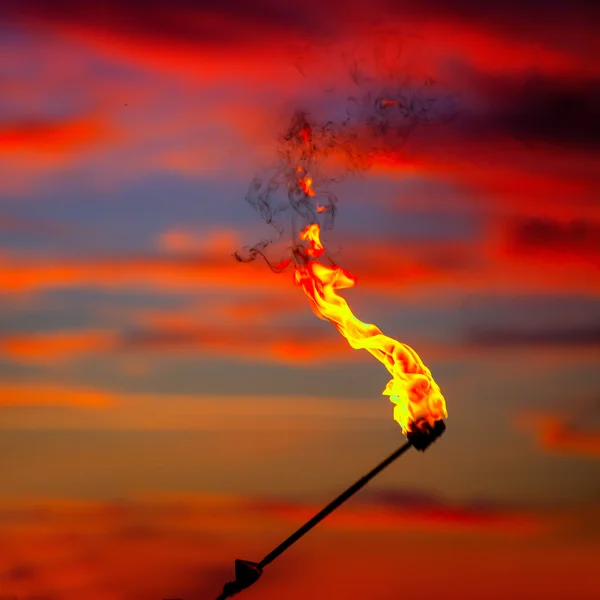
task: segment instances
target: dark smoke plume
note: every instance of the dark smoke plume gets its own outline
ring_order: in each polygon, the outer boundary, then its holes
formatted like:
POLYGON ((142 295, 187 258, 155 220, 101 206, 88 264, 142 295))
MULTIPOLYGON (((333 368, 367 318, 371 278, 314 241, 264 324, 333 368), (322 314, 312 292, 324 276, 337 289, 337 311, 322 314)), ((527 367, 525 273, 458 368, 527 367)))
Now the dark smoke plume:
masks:
POLYGON ((355 64, 350 71, 351 78, 363 95, 347 97, 345 114, 342 119, 319 122, 306 111, 297 111, 292 117, 288 129, 279 137, 277 163, 268 175, 254 177, 245 198, 257 211, 265 222, 277 230, 274 239, 264 239, 251 246, 238 249, 233 255, 239 262, 250 262, 259 257, 264 258, 272 270, 279 272, 286 268, 292 260, 300 232, 309 224, 318 223, 322 229, 332 229, 335 221, 338 199, 331 187, 351 174, 359 174, 369 170, 376 161, 383 158, 389 160, 397 156, 412 130, 419 125, 444 123, 454 117, 455 111, 453 99, 436 94, 434 82, 430 79, 418 87, 406 83, 381 85, 380 89, 360 90, 364 86, 376 88, 376 80, 362 75, 355 64), (271 243, 281 240, 288 225, 291 225, 291 243, 285 255, 274 260, 266 255, 271 243))

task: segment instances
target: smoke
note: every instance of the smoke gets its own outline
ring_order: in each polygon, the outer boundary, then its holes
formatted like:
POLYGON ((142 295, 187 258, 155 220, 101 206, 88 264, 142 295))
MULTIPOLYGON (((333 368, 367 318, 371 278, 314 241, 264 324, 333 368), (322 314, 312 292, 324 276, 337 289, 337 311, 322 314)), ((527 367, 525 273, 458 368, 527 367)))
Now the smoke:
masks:
POLYGON ((369 76, 361 71, 355 61, 349 67, 349 76, 358 94, 346 96, 341 118, 320 119, 307 110, 297 110, 292 116, 288 127, 278 139, 276 164, 266 173, 253 178, 245 198, 267 224, 275 228, 274 236, 237 250, 233 256, 240 262, 250 262, 261 256, 274 272, 279 272, 286 268, 297 254, 293 251, 299 245, 299 235, 308 225, 318 223, 322 230, 333 229, 338 208, 338 198, 332 188, 350 175, 361 175, 379 161, 401 160, 400 152, 412 131, 420 125, 437 125, 448 121, 456 115, 455 99, 439 92, 434 81, 429 78, 417 86, 407 80, 400 81, 397 73, 388 74, 379 78, 369 76), (272 244, 282 240, 285 232, 291 228, 291 240, 283 255, 276 258, 269 256, 272 244))

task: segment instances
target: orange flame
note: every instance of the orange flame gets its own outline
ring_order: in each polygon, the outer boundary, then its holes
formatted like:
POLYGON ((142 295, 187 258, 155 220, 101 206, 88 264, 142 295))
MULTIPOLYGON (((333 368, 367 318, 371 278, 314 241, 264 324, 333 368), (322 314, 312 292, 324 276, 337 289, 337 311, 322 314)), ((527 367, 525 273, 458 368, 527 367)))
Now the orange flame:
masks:
POLYGON ((305 177, 298 180, 299 184, 302 189, 307 196, 311 196, 311 197, 315 196, 315 192, 312 188, 312 178, 305 176, 305 177))
POLYGON ((298 178, 297 180, 298 184, 302 190, 307 196, 314 197, 316 192, 312 189, 313 181, 311 177, 305 174, 304 169, 300 166, 297 167, 298 178))
POLYGON ((416 352, 408 346, 383 334, 375 325, 365 323, 356 318, 344 298, 337 294, 337 290, 354 286, 357 280, 353 275, 331 262, 330 267, 316 261, 325 251, 320 239, 320 225, 312 224, 305 228, 299 237, 308 244, 296 252, 300 259, 295 268, 295 281, 309 297, 313 311, 321 319, 330 321, 347 340, 352 348, 366 350, 386 366, 392 377, 382 394, 389 396, 394 406, 394 419, 401 425, 403 433, 407 433, 425 423, 432 425, 437 421, 447 417, 445 401, 438 386, 416 352))
POLYGON ((300 130, 299 134, 302 139, 307 147, 308 148, 310 149, 310 145, 312 134, 311 127, 307 124, 300 130))

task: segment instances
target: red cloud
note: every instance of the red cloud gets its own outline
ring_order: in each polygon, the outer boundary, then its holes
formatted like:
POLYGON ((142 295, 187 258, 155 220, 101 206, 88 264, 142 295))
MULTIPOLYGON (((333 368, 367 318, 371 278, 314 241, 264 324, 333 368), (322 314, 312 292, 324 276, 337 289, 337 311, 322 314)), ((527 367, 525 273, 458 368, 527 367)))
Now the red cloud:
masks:
MULTIPOLYGON (((576 204, 583 196, 596 197, 598 190, 594 156, 568 157, 569 169, 564 169, 565 156, 540 155, 534 165, 514 138, 525 123, 525 132, 537 139, 538 134, 592 135, 594 119, 576 103, 570 111, 559 102, 565 87, 574 98, 597 104, 590 72, 598 69, 586 48, 594 42, 589 13, 596 14, 589 6, 564 14, 559 22, 547 17, 561 10, 555 6, 544 16, 532 6, 517 9, 524 22, 518 32, 512 25, 513 11, 497 7, 465 9, 463 3, 442 3, 432 0, 419 6, 407 4, 397 7, 377 2, 368 8, 368 15, 387 15, 391 24, 401 22, 409 57, 389 62, 385 52, 372 52, 385 36, 356 26, 351 15, 365 15, 361 3, 352 2, 339 10, 317 3, 279 8, 261 2, 250 12, 241 1, 226 7, 175 2, 167 9, 159 3, 126 5, 110 0, 88 2, 84 10, 65 0, 56 2, 26 1, 5 9, 7 18, 18 27, 41 29, 71 37, 86 56, 89 47, 152 70, 163 70, 190 78, 237 81, 242 92, 250 79, 254 86, 282 86, 285 95, 320 88, 314 81, 324 77, 307 57, 304 80, 291 67, 292 48, 312 47, 322 55, 325 36, 328 57, 346 55, 333 70, 323 66, 328 87, 347 77, 355 58, 359 65, 365 56, 376 77, 383 74, 399 85, 409 73, 439 75, 448 88, 467 97, 466 114, 496 98, 498 114, 483 115, 483 122, 473 121, 469 129, 433 128, 412 137, 398 169, 413 169, 466 186, 474 194, 486 193, 486 203, 493 197, 520 210, 548 205, 548 197, 560 199, 559 206, 576 204), (524 74, 533 70, 545 76, 536 86, 523 85, 524 74), (560 22, 569 21, 577 43, 567 43, 560 22), (591 163, 585 174, 578 171, 585 162, 591 163), (507 162, 498 161, 498 154, 504 154, 507 162), (432 12, 441 17, 431 21, 432 12)), ((183 140, 192 123, 199 124, 199 111, 190 110, 176 116, 151 114, 141 126, 114 110, 128 98, 140 93, 135 83, 113 96, 122 83, 103 80, 103 86, 92 86, 93 103, 113 112, 132 145, 141 145, 135 152, 128 152, 128 165, 197 173, 202 166, 224 166, 232 157, 213 139, 210 144, 183 140), (149 151, 148 137, 170 140, 176 131, 178 143, 149 151)), ((103 141, 110 132, 99 117, 68 121, 33 120, 5 124, 4 152, 44 149, 44 153, 76 149, 103 141)), ((243 93, 251 102, 229 102, 225 97, 220 106, 205 107, 202 113, 211 124, 218 122, 252 138, 254 152, 258 148, 257 138, 270 138, 280 129, 262 96, 243 93)), ((69 51, 59 47, 58 56, 69 51)))
POLYGON ((13 383, 0 383, 0 407, 13 406, 27 406, 31 407, 44 406, 104 407, 115 404, 118 400, 117 396, 109 392, 88 387, 81 387, 67 386, 51 383, 13 383))
MULTIPOLYGON (((172 70, 208 74, 213 79, 234 75, 245 78, 250 71, 254 77, 261 77, 261 62, 272 64, 280 58, 282 46, 292 47, 300 42, 320 45, 370 28, 374 23, 384 22, 391 28, 399 26, 410 34, 415 31, 422 40, 428 58, 441 62, 452 56, 490 69, 527 70, 532 66, 553 71, 593 70, 597 67, 585 51, 594 41, 593 21, 597 13, 588 3, 578 3, 578 8, 553 7, 541 12, 536 4, 509 2, 502 8, 495 4, 485 8, 460 2, 441 2, 433 0, 419 4, 351 1, 324 5, 314 1, 301 5, 274 6, 271 2, 256 2, 250 11, 246 3, 236 1, 224 6, 213 2, 196 6, 184 1, 174 1, 168 8, 157 2, 124 5, 112 0, 93 0, 83 8, 70 0, 52 2, 27 0, 5 10, 14 23, 29 27, 43 27, 75 38, 139 63, 172 70), (568 33, 581 41, 579 45, 568 44, 562 22, 569 22, 568 33), (519 27, 515 27, 515 13, 519 14, 519 27)), ((367 45, 372 46, 372 30, 367 45)))
MULTIPOLYGON (((33 117, 25 119, 13 119, 0 122, 0 157, 2 157, 2 168, 0 174, 0 189, 4 191, 21 192, 47 178, 51 178, 69 166, 81 164, 83 156, 88 157, 90 151, 110 147, 117 138, 115 130, 105 117, 93 115, 88 116, 56 119, 33 117)), ((37 93, 41 96, 47 94, 46 90, 37 88, 37 93)))
POLYGON ((586 261, 600 265, 600 220, 596 222, 580 218, 565 222, 540 218, 531 218, 527 219, 514 219, 507 228, 508 238, 507 242, 508 250, 520 257, 535 256, 542 256, 551 257, 555 261, 586 261))
POLYGON ((89 119, 55 120, 47 120, 33 119, 28 121, 0 123, 0 153, 12 154, 25 152, 30 153, 47 153, 51 154, 69 152, 92 146, 96 146, 100 143, 105 143, 110 139, 108 127, 103 121, 89 119))
POLYGON ((26 363, 51 362, 79 358, 88 354, 128 352, 155 352, 181 354, 207 354, 255 362, 270 362, 296 364, 311 364, 323 362, 356 360, 356 353, 352 352, 343 338, 335 334, 332 330, 323 328, 303 329, 282 326, 272 327, 232 327, 226 324, 222 326, 208 325, 182 326, 174 317, 168 326, 149 328, 130 334, 102 331, 57 331, 44 334, 19 334, 5 336, 0 343, 0 354, 13 360, 26 363))
POLYGON ((343 338, 328 330, 287 327, 283 326, 256 328, 251 327, 235 328, 226 325, 221 327, 215 326, 198 326, 194 328, 178 329, 150 329, 122 338, 121 348, 125 350, 185 353, 191 352, 206 353, 256 362, 274 362, 294 364, 311 364, 325 362, 354 360, 355 356, 343 338))
MULTIPOLYGON (((215 598, 233 573, 232 557, 240 556, 257 560, 318 507, 305 505, 301 511, 269 508, 246 498, 213 495, 187 498, 139 499, 121 503, 59 500, 3 502, 0 506, 0 578, 4 595, 22 597, 50 597, 60 600, 122 598, 215 598)), ((398 586, 398 563, 411 575, 402 581, 402 593, 411 596, 423 595, 423 580, 430 592, 450 598, 468 598, 475 586, 479 598, 489 599, 506 595, 518 600, 532 597, 533 589, 549 600, 592 597, 596 587, 594 545, 589 543, 589 528, 585 543, 572 537, 567 549, 539 530, 520 530, 527 537, 504 535, 513 531, 473 521, 463 526, 456 520, 450 528, 436 517, 411 523, 410 511, 393 513, 375 504, 363 505, 345 505, 334 519, 327 520, 266 570, 262 579, 245 593, 249 599, 357 598, 384 599, 398 586), (548 568, 554 573, 551 581, 547 579, 548 568), (477 532, 475 540, 464 534, 477 532), (437 571, 431 576, 432 563, 437 571)), ((546 524, 551 530, 563 527, 564 515, 525 514, 530 523, 546 524)), ((597 522, 598 514, 587 514, 587 524, 597 522)))
MULTIPOLYGON (((399 531, 423 531, 429 530, 437 532, 477 532, 496 533, 508 535, 534 535, 545 531, 548 525, 543 519, 529 512, 486 508, 477 509, 444 503, 437 500, 420 506, 405 506, 386 501, 379 504, 377 494, 373 494, 370 501, 333 514, 327 522, 326 527, 342 530, 399 531)), ((257 506, 276 517, 294 522, 301 523, 309 519, 318 511, 318 507, 292 503, 272 502, 259 502, 257 506)))
POLYGON ((518 421, 520 427, 532 431, 540 447, 545 450, 556 453, 565 454, 570 454, 600 458, 600 430, 587 430, 573 425, 569 420, 556 415, 542 415, 534 414, 520 417, 518 421))

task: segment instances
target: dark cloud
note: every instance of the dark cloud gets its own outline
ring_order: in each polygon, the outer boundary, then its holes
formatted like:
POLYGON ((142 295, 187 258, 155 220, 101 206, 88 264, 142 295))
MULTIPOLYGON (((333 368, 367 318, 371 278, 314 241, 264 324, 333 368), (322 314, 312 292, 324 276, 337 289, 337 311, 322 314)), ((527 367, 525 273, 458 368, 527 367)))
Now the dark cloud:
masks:
POLYGON ((84 3, 73 0, 22 0, 4 7, 4 12, 14 18, 50 23, 73 23, 86 24, 96 29, 108 29, 115 31, 137 32, 147 36, 193 39, 200 31, 212 37, 226 35, 228 31, 218 31, 211 25, 211 18, 226 17, 233 23, 245 23, 249 29, 258 24, 278 28, 318 33, 339 28, 341 24, 354 22, 360 17, 363 22, 376 22, 384 18, 427 19, 431 17, 460 20, 496 28, 510 29, 516 36, 524 29, 548 32, 548 26, 557 31, 566 24, 578 23, 592 28, 591 18, 600 14, 598 3, 591 0, 517 0, 482 2, 474 0, 428 0, 421 2, 406 0, 381 0, 373 2, 359 0, 325 3, 312 0, 300 3, 282 3, 275 0, 258 0, 251 3, 244 0, 234 0, 224 3, 217 0, 174 0, 166 4, 160 0, 131 0, 125 3, 114 0, 94 0, 84 3), (205 19, 189 19, 194 15, 203 15, 205 19))
POLYGON ((503 347, 548 346, 562 346, 581 347, 600 346, 600 327, 596 326, 567 329, 562 329, 558 326, 554 329, 530 331, 517 329, 474 328, 467 331, 464 336, 465 342, 472 345, 490 347, 494 346, 503 347))
POLYGON ((402 1, 391 0, 390 5, 397 7, 398 12, 409 8, 423 16, 434 15, 476 24, 489 30, 503 31, 512 35, 516 38, 534 36, 535 38, 569 46, 569 37, 567 28, 576 28, 580 34, 584 31, 591 35, 593 30, 590 19, 600 17, 600 5, 594 0, 576 0, 572 3, 568 0, 513 0, 481 2, 477 0, 428 0, 418 3, 419 9, 415 8, 410 0, 402 1))
MULTIPOLYGON (((84 3, 73 0, 23 0, 0 8, 0 16, 16 25, 79 33, 107 41, 117 39, 129 46, 141 45, 180 51, 183 57, 230 47, 277 44, 289 47, 300 41, 323 51, 358 23, 385 24, 391 28, 412 24, 415 28, 437 22, 456 27, 457 34, 462 25, 485 37, 499 35, 497 42, 525 41, 546 50, 557 50, 566 57, 580 56, 577 62, 587 62, 597 44, 597 37, 590 33, 600 14, 600 4, 592 1, 537 0, 498 2, 476 2, 472 0, 428 0, 424 2, 351 0, 342 4, 317 2, 287 3, 265 0, 250 3, 240 0, 230 2, 178 0, 166 4, 157 0, 122 2, 114 0, 94 0, 84 3)), ((463 107, 466 117, 459 134, 475 137, 505 135, 524 141, 589 146, 600 145, 600 79, 574 75, 568 80, 545 75, 525 78, 515 75, 500 77, 478 72, 457 73, 457 86, 466 85, 478 96, 484 98, 487 106, 480 114, 467 105, 463 107)), ((468 63, 474 56, 469 53, 457 57, 453 40, 425 38, 423 44, 447 45, 452 61, 468 63)), ((522 62, 515 58, 515 72, 529 65, 535 70, 536 57, 524 55, 522 62)), ((403 37, 393 33, 390 38, 402 54, 403 37)), ((487 48, 474 47, 473 52, 487 53, 487 48)), ((349 66, 354 62, 352 57, 346 57, 349 66)), ((374 38, 372 46, 382 41, 374 38)), ((455 65, 445 70, 461 69, 455 65)))
MULTIPOLYGON (((377 515, 382 515, 386 526, 406 528, 407 530, 437 528, 441 531, 448 527, 466 531, 477 529, 493 531, 506 527, 506 531, 525 531, 542 516, 537 507, 498 502, 483 498, 478 498, 456 501, 421 490, 397 488, 391 489, 367 490, 344 510, 337 512, 328 523, 341 527, 372 526, 381 527, 381 522, 377 523, 377 515)), ((297 521, 308 518, 318 509, 301 502, 295 502, 288 499, 274 499, 257 498, 248 501, 247 507, 260 513, 297 521)))
POLYGON ((195 2, 191 0, 178 0, 168 3, 158 0, 119 2, 115 0, 94 0, 84 3, 73 0, 26 0, 4 8, 3 12, 15 22, 31 23, 43 27, 75 27, 148 41, 172 41, 177 43, 198 46, 219 41, 237 43, 249 38, 260 39, 265 29, 276 31, 282 29, 289 33, 296 31, 322 33, 336 22, 325 18, 323 9, 315 12, 306 10, 304 4, 282 3, 266 0, 249 3, 242 0, 233 0, 225 3, 214 0, 195 2))
POLYGON ((593 222, 581 219, 564 222, 548 219, 534 218, 518 219, 511 222, 508 228, 508 244, 514 251, 525 253, 529 251, 549 251, 582 256, 600 256, 600 223, 593 222))
POLYGON ((597 147, 600 143, 600 78, 554 77, 538 75, 526 77, 518 76, 494 76, 479 72, 458 74, 474 95, 484 99, 485 107, 482 114, 471 113, 467 122, 477 134, 503 133, 524 142, 554 144, 572 146, 597 147))
POLYGON ((2 574, 4 579, 8 580, 10 582, 15 582, 30 581, 34 579, 36 575, 36 570, 33 565, 26 563, 19 563, 13 565, 2 574))
POLYGON ((600 303, 596 297, 580 296, 564 293, 560 295, 522 295, 510 297, 488 296, 479 297, 473 296, 465 306, 462 316, 462 338, 464 345, 470 348, 530 348, 580 349, 593 352, 600 343, 600 303))
POLYGON ((388 506, 394 508, 423 508, 439 506, 445 503, 436 495, 418 490, 397 488, 399 489, 386 489, 364 494, 369 501, 379 505, 388 506))
POLYGON ((406 488, 394 488, 392 489, 382 489, 364 493, 364 499, 369 505, 409 511, 430 510, 440 510, 473 515, 495 515, 508 514, 524 510, 535 510, 535 507, 507 502, 503 502, 484 497, 467 498, 458 502, 454 502, 445 497, 421 490, 406 488))
POLYGON ((522 88, 510 104, 510 108, 506 112, 504 121, 507 129, 517 137, 555 143, 590 145, 600 145, 600 80, 577 82, 556 82, 532 80, 522 88))

